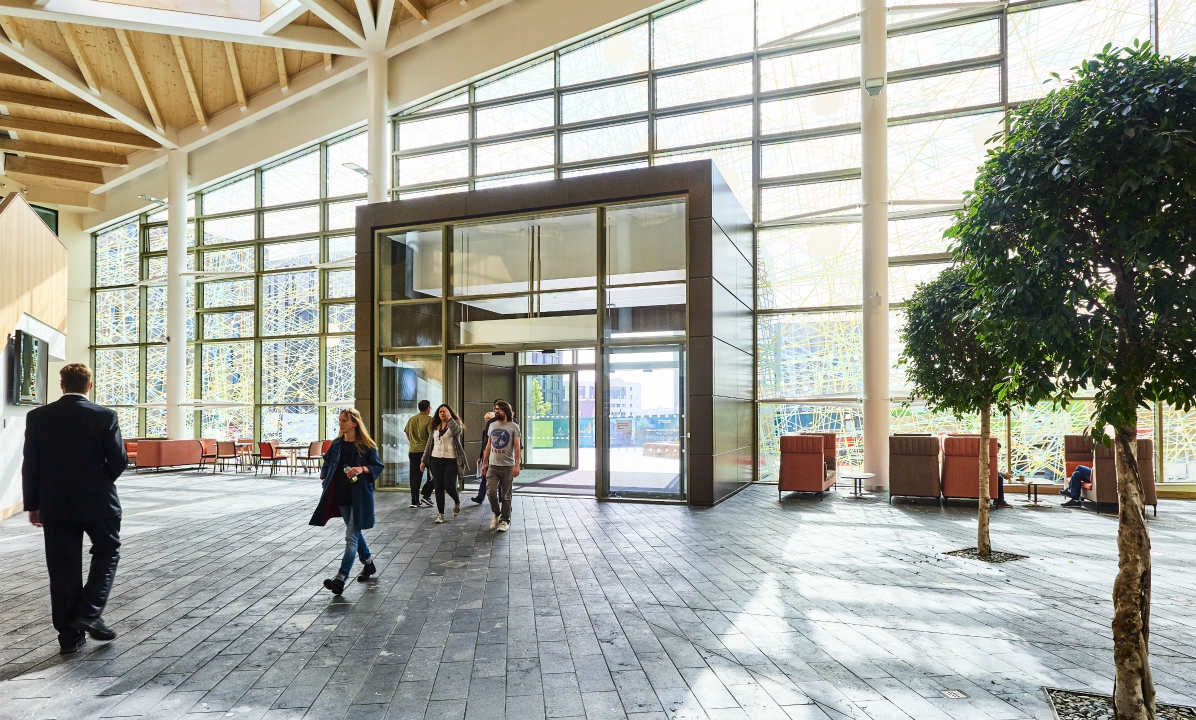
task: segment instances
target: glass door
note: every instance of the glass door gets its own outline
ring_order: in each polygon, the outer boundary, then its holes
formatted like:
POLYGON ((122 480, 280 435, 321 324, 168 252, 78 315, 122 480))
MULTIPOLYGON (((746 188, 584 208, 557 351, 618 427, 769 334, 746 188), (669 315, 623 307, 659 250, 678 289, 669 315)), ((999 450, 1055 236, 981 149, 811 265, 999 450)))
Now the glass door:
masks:
POLYGON ((576 465, 577 413, 575 372, 557 372, 553 373, 522 374, 520 417, 524 436, 524 465, 531 468, 573 469, 576 465))
POLYGON ((607 422, 605 473, 609 497, 642 497, 677 499, 684 496, 683 477, 685 469, 684 416, 684 345, 606 347, 607 422))

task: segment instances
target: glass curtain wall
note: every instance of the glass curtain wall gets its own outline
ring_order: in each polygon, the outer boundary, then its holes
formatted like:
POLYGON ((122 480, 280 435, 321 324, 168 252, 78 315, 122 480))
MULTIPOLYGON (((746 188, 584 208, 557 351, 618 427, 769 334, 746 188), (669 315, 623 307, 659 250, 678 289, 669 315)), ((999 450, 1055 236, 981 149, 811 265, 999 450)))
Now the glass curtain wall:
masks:
MULTIPOLYGON (((187 306, 187 398, 224 401, 229 406, 186 413, 189 437, 274 439, 286 442, 310 442, 336 433, 336 410, 353 404, 354 392, 354 207, 365 202, 366 178, 346 165, 366 165, 365 134, 359 132, 303 149, 283 159, 195 193, 188 207, 187 306)), ((161 437, 165 434, 165 382, 167 210, 160 208, 95 234, 93 363, 96 370, 96 401, 117 408, 124 436, 161 437)))
MULTIPOLYGON (((759 226, 758 414, 762 480, 774 474, 779 434, 809 430, 837 430, 845 464, 859 464, 861 370, 859 186, 859 32, 856 0, 798 3, 787 0, 705 0, 681 2, 405 110, 394 118, 393 197, 404 198, 711 157, 759 226)), ((941 271, 947 248, 941 236, 1009 106, 1047 92, 1051 72, 1063 74, 1105 45, 1152 39, 1166 55, 1196 52, 1196 6, 1187 0, 1073 0, 986 6, 895 2, 889 11, 890 279, 892 354, 896 358, 901 303, 915 285, 941 271)), ((321 145, 315 183, 294 192, 264 192, 265 168, 253 171, 252 201, 222 207, 202 202, 200 268, 253 265, 253 282, 199 283, 198 328, 191 319, 190 381, 209 397, 252 403, 252 409, 215 410, 191 419, 202 429, 278 434, 282 427, 311 427, 315 398, 352 395, 352 357, 336 335, 352 331, 352 272, 266 264, 266 239, 317 239, 324 263, 347 257, 352 210, 366 182, 343 163, 364 164, 364 140, 321 145), (287 301, 305 306, 297 321, 265 315, 287 301), (219 244, 253 250, 247 255, 205 256, 219 244), (207 372, 234 363, 246 373, 207 372)), ((119 409, 123 424, 147 435, 162 428, 161 409, 137 405, 161 402, 164 354, 160 291, 137 284, 162 273, 166 214, 161 212, 96 233, 94 337, 98 400, 119 409)), ((1057 468, 1061 429, 1082 429, 1085 411, 1079 406, 1061 412, 1037 407, 1014 414, 1015 457, 1024 469, 1057 468)), ((1168 409, 1164 412, 1167 479, 1196 478, 1196 420, 1168 409)), ((894 432, 959 428, 955 420, 894 406, 894 432)), ((899 372, 893 372, 893 395, 901 398, 906 390, 899 372)))
MULTIPOLYGON (((862 463, 860 397, 862 389, 859 85, 859 29, 857 0, 799 3, 788 0, 701 0, 672 6, 406 110, 395 117, 395 196, 401 198, 711 157, 758 225, 759 293, 757 397, 762 480, 774 477, 780 434, 807 431, 838 431, 843 463, 862 463)), ((928 6, 896 1, 889 11, 890 322, 893 360, 900 350, 901 305, 916 285, 936 276, 948 258, 943 232, 972 182, 992 137, 1002 129, 1006 107, 1046 93, 1051 72, 1063 74, 1107 44, 1154 40, 1164 53, 1185 54, 1196 51, 1196 10, 1182 0, 1078 0, 1070 2, 1014 2, 1007 7, 950 2, 928 6)), ((1065 410, 1029 408, 1014 414, 1014 458, 1020 473, 1060 473, 1061 434, 1082 431, 1086 414, 1082 403, 1065 410)), ((973 425, 900 404, 908 387, 900 372, 893 370, 893 432, 966 430, 973 425)), ((1196 466, 1196 449, 1179 426, 1168 433, 1168 459, 1177 474, 1196 466)))

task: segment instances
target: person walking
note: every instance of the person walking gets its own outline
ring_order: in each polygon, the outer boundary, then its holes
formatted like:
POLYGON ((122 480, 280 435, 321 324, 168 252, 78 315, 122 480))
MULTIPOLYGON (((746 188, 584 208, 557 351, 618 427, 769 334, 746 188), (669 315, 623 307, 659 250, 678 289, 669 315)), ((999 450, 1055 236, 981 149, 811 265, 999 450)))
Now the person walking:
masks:
POLYGON ((417 414, 410 417, 404 429, 409 445, 410 482, 411 501, 410 508, 417 509, 423 506, 431 506, 430 498, 433 488, 431 476, 422 489, 422 504, 420 486, 423 479, 424 470, 422 464, 422 459, 428 438, 429 428, 432 423, 430 412, 430 402, 425 399, 419 401, 417 414))
POLYGON ((24 508, 32 525, 43 529, 47 569, 49 573, 52 622, 57 631, 61 654, 75 653, 83 646, 88 635, 97 640, 112 640, 117 636, 101 619, 114 580, 119 558, 121 507, 115 484, 128 463, 116 412, 89 401, 87 395, 92 386, 92 373, 86 365, 72 362, 60 370, 61 399, 27 413, 22 470, 24 508), (82 538, 85 533, 91 541, 91 559, 86 585, 82 581, 82 538))
POLYGON ((361 531, 374 527, 374 485, 384 469, 377 450, 377 446, 368 433, 360 414, 355 408, 341 410, 339 417, 340 433, 324 455, 321 475, 323 488, 320 500, 308 524, 324 527, 329 519, 340 516, 345 522, 345 548, 338 574, 332 578, 324 579, 324 586, 338 596, 342 594, 355 557, 359 556, 364 565, 356 580, 366 582, 378 572, 361 531))
MULTIPOLYGON (((477 476, 479 485, 477 494, 470 499, 475 503, 479 504, 486 500, 487 495, 486 490, 486 481, 484 473, 481 470, 483 458, 489 441, 489 429, 494 419, 498 403, 505 402, 500 398, 495 400, 495 409, 488 413, 484 416, 485 424, 482 435, 482 442, 477 463, 478 471, 477 476)), ((512 417, 511 421, 516 423, 516 418, 512 417)))
POLYGON ((435 489, 437 512, 436 523, 443 523, 446 491, 454 502, 453 516, 460 514, 460 502, 457 485, 458 478, 463 477, 465 470, 465 453, 463 445, 464 427, 459 418, 449 405, 443 403, 438 407, 429 429, 429 440, 421 461, 421 470, 427 467, 435 489))
POLYGON ((503 532, 509 529, 514 478, 520 474, 521 452, 521 436, 518 424, 514 422, 511 406, 505 401, 500 400, 495 403, 496 416, 490 427, 480 472, 486 478, 487 494, 494 515, 489 528, 503 532))

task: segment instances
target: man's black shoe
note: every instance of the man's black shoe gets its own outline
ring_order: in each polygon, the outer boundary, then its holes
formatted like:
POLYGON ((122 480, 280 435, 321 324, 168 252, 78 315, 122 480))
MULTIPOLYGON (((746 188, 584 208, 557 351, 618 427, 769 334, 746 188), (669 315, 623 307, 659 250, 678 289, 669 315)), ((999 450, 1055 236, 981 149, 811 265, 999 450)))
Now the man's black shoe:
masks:
POLYGON ((361 572, 357 577, 357 582, 366 582, 373 576, 377 574, 377 569, 372 561, 365 564, 361 572))
POLYGON ((76 641, 72 643, 60 645, 60 654, 63 655, 73 654, 79 650, 85 645, 87 637, 86 634, 81 633, 76 641))
POLYGON ((109 641, 115 639, 116 633, 112 630, 103 622, 101 618, 90 620, 78 619, 71 623, 70 627, 82 633, 86 633, 96 640, 109 641))
POLYGON ((338 596, 342 594, 344 589, 344 580, 337 578, 324 579, 324 586, 338 596))
POLYGON ((1081 507, 1082 503, 1078 500, 1073 499, 1066 502, 1062 503, 1061 507, 1071 508, 1076 507, 1081 507))
POLYGON ((485 498, 483 497, 471 497, 470 500, 476 504, 481 504, 485 498))

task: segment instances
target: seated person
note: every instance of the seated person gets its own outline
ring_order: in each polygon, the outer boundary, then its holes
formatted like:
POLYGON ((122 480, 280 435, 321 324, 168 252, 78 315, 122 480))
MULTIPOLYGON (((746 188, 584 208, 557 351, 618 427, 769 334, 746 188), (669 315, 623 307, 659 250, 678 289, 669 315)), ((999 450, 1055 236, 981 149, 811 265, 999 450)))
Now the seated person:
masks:
POLYGON ((995 507, 1000 508, 1009 508, 1013 506, 1006 502, 1004 494, 1004 483, 1006 479, 1004 473, 998 471, 997 475, 998 479, 998 494, 995 507))
MULTIPOLYGON (((1005 476, 1002 472, 998 471, 997 473, 998 483, 998 494, 995 506, 997 508, 1008 508, 1013 507, 1005 501, 1004 490, 1003 485, 1007 478, 1005 476)), ((998 442, 998 455, 1002 445, 1002 444, 998 442)))
POLYGON ((1082 504, 1080 499, 1083 484, 1091 481, 1091 468, 1084 465, 1079 465, 1076 468, 1066 486, 1060 490, 1060 494, 1071 498, 1062 504, 1062 507, 1080 507, 1082 504))

